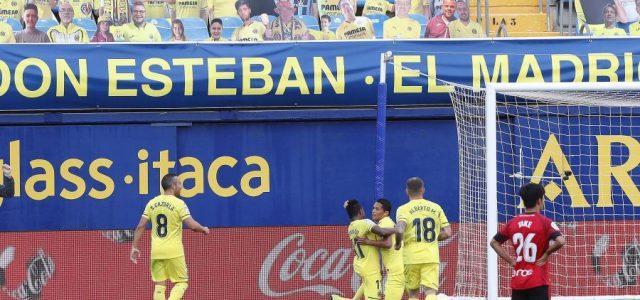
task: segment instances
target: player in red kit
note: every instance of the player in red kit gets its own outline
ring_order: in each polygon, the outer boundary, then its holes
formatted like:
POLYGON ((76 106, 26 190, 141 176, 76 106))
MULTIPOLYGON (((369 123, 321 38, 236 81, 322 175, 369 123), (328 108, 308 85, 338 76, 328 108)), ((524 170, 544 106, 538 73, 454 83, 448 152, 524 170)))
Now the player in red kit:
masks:
POLYGON ((512 274, 511 282, 512 294, 512 300, 544 300, 551 299, 549 293, 549 278, 546 263, 550 255, 560 249, 566 242, 555 222, 540 214, 540 210, 544 207, 544 189, 540 184, 530 183, 521 187, 519 194, 525 206, 525 213, 512 218, 500 232, 496 234, 490 244, 497 254, 514 268, 512 274), (510 239, 515 250, 515 258, 511 257, 501 244, 510 239))

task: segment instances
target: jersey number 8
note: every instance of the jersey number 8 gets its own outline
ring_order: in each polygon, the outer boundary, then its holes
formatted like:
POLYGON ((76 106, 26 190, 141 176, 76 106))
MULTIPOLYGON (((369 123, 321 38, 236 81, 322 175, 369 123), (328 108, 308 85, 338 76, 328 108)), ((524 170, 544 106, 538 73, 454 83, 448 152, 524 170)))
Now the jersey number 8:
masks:
POLYGON ((166 237, 168 232, 167 227, 168 224, 166 215, 162 214, 158 214, 156 220, 156 230, 157 236, 161 237, 162 238, 166 237))

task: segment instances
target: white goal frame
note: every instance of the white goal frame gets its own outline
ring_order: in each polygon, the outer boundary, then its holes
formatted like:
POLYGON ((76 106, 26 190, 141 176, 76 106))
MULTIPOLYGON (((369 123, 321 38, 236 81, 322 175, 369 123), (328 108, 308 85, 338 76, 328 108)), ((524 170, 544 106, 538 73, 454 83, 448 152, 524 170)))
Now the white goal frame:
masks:
MULTIPOLYGON (((640 83, 636 82, 610 83, 600 82, 602 83, 491 83, 487 84, 485 92, 485 115, 486 129, 485 133, 486 143, 486 173, 487 207, 487 237, 486 246, 489 247, 489 244, 498 230, 498 224, 497 179, 497 158, 496 151, 497 147, 496 130, 497 115, 496 94, 503 92, 567 91, 640 91, 640 83)), ((498 299, 499 288, 498 259, 496 252, 491 249, 487 249, 487 299, 492 300, 498 299)), ((638 299, 636 298, 627 298, 623 296, 613 296, 608 299, 638 299)), ((585 299, 588 297, 562 297, 559 299, 585 299)), ((589 297, 589 299, 602 299, 602 297, 589 297)))

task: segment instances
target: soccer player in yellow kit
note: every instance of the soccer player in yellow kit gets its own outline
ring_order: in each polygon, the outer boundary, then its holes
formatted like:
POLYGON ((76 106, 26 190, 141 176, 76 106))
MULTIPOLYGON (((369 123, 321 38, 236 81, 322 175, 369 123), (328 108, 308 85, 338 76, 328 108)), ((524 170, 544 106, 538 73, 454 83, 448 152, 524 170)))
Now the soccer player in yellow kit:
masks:
POLYGON ((408 16, 411 3, 411 0, 396 0, 395 4, 396 16, 383 22, 383 37, 386 39, 416 39, 420 38, 421 30, 421 25, 415 20, 408 16))
POLYGON ((370 39, 374 39, 375 35, 372 21, 368 18, 363 16, 355 17, 355 9, 349 0, 340 0, 340 7, 344 17, 344 21, 336 30, 336 35, 337 39, 342 40, 370 39))
POLYGON ((178 198, 182 187, 182 183, 176 174, 167 174, 162 179, 161 183, 164 193, 154 198, 147 203, 143 214, 135 230, 130 256, 130 258, 135 264, 140 255, 138 244, 148 222, 152 223, 150 263, 152 278, 155 283, 153 300, 165 300, 166 280, 171 280, 175 285, 170 294, 169 300, 180 300, 188 287, 188 274, 182 241, 183 221, 192 231, 209 234, 209 229, 201 225, 191 217, 189 210, 184 201, 178 198))
MULTIPOLYGON (((348 229, 348 233, 355 253, 353 265, 355 271, 360 277, 362 281, 362 289, 365 299, 380 299, 381 279, 380 265, 379 262, 380 258, 378 248, 368 245, 358 243, 358 238, 365 238, 373 241, 378 236, 388 236, 396 233, 395 228, 382 228, 369 219, 365 219, 365 213, 361 204, 356 199, 346 201, 344 206, 351 221, 348 229)), ((332 300, 341 299, 346 299, 332 294, 332 300)))
MULTIPOLYGON (((391 237, 386 237, 381 240, 372 240, 365 238, 358 238, 358 242, 363 245, 370 245, 380 248, 380 252, 386 275, 386 280, 384 290, 385 300, 400 300, 403 295, 405 287, 405 283, 403 257, 402 251, 395 248, 395 240, 391 237)), ((392 207, 389 200, 383 198, 375 201, 372 212, 372 219, 382 228, 395 228, 395 224, 390 217, 392 207)))
MULTIPOLYGON (((452 235, 449 223, 441 207, 437 204, 424 198, 425 189, 423 181, 417 177, 409 178, 406 185, 406 193, 411 201, 399 207, 396 214, 397 222, 397 240, 404 239, 403 251, 403 258, 405 270, 405 281, 410 300, 417 300, 421 285, 425 287, 426 300, 435 300, 439 283, 439 256, 438 241, 446 240, 452 235)), ((401 245, 397 243, 394 248, 399 249, 401 245)))

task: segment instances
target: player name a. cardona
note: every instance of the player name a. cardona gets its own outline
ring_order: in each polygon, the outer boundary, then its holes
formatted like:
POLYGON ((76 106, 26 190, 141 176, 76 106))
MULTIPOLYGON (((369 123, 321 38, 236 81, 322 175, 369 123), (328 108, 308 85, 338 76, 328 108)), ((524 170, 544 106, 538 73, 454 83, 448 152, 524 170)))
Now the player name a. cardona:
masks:
POLYGON ((163 201, 161 201, 154 204, 149 208, 152 210, 153 210, 160 207, 164 207, 172 211, 175 210, 175 207, 171 204, 167 202, 163 201))
POLYGON ((411 214, 413 214, 419 211, 435 212, 437 211, 428 206, 417 206, 413 208, 408 212, 411 214))

